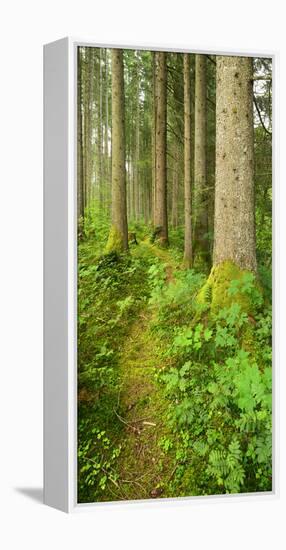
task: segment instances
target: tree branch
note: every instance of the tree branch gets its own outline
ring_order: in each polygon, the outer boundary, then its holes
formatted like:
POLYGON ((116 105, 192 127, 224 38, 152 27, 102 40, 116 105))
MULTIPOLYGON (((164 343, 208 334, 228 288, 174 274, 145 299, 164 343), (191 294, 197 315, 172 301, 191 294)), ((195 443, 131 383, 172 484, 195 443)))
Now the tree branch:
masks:
POLYGON ((258 105, 254 94, 253 97, 254 102, 258 115, 260 121, 263 128, 268 135, 272 136, 272 134, 266 127, 263 121, 258 105))

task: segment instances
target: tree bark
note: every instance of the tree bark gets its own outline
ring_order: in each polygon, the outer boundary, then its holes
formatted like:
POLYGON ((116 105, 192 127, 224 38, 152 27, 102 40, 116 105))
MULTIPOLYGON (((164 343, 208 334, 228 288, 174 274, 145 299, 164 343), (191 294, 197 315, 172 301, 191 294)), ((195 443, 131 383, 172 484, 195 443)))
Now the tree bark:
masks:
POLYGON ((120 252, 128 249, 127 209, 126 200, 126 180, 125 157, 125 131, 124 86, 123 51, 119 49, 112 49, 112 224, 107 245, 107 252, 114 251, 120 252))
POLYGON ((168 230, 167 207, 167 174, 166 151, 167 144, 166 137, 167 99, 167 77, 166 56, 166 52, 156 52, 156 73, 155 77, 156 81, 155 86, 156 117, 155 124, 155 144, 156 166, 156 199, 155 224, 159 230, 158 233, 159 240, 162 245, 168 245, 168 230))
POLYGON ((254 141, 253 118, 253 93, 252 84, 253 72, 252 59, 245 57, 237 57, 217 56, 216 148, 216 173, 214 247, 213 260, 214 266, 229 259, 242 269, 256 271, 255 219, 254 196, 254 141))
POLYGON ((194 249, 194 262, 199 266, 203 266, 209 262, 209 250, 207 234, 208 230, 207 197, 206 191, 207 181, 206 151, 207 143, 207 130, 206 126, 207 120, 206 91, 206 55, 197 54, 195 64, 195 142, 194 165, 194 212, 195 216, 194 225, 195 242, 194 249))
POLYGON ((190 78, 190 58, 189 54, 184 54, 184 201, 185 223, 184 257, 184 264, 190 268, 192 264, 192 222, 191 199, 191 106, 190 85, 191 87, 190 78))

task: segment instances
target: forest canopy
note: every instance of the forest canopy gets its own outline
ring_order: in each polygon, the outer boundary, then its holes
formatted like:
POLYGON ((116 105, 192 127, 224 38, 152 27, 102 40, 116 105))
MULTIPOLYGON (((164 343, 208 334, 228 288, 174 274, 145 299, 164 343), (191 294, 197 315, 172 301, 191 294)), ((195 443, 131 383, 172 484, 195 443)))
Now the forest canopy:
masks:
POLYGON ((272 125, 272 58, 83 47, 78 47, 77 117, 78 297, 78 491, 79 502, 262 491, 272 490, 271 375, 272 125))

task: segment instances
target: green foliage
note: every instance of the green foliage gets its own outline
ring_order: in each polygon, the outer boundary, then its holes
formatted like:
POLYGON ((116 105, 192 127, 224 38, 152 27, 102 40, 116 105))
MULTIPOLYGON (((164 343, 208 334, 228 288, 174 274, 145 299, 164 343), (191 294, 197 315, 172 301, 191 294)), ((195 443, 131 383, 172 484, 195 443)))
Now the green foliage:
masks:
POLYGON ((149 276, 151 283, 152 290, 150 300, 151 304, 159 308, 156 325, 158 331, 166 331, 167 329, 172 333, 176 329, 176 325, 182 323, 182 321, 189 322, 197 306, 196 301, 196 294, 198 290, 202 285, 205 279, 204 275, 197 273, 193 270, 179 270, 174 273, 174 280, 169 282, 167 287, 165 283, 166 277, 164 266, 159 260, 149 269, 149 276))
POLYGON ((106 228, 94 220, 88 211, 86 232, 88 238, 83 237, 78 246, 78 389, 79 395, 78 418, 78 460, 79 502, 87 502, 102 499, 109 487, 115 483, 117 478, 117 461, 120 452, 122 435, 122 424, 114 413, 118 406, 118 397, 121 385, 118 369, 119 351, 135 315, 146 302, 149 296, 150 288, 147 272, 154 258, 143 250, 134 250, 134 254, 118 254, 117 250, 102 255, 106 241, 106 228))
POLYGON ((98 224, 89 211, 78 250, 78 382, 79 388, 78 429, 78 460, 79 502, 112 499, 112 491, 120 482, 119 462, 124 438, 124 426, 115 414, 122 385, 118 370, 119 353, 131 325, 143 306, 152 309, 151 334, 158 343, 158 362, 165 366, 156 369, 155 376, 167 405, 165 409, 168 425, 158 441, 159 448, 174 464, 172 477, 165 488, 168 496, 262 491, 271 489, 271 460, 272 448, 271 425, 271 278, 267 267, 259 266, 260 282, 249 272, 240 273, 228 264, 223 274, 213 270, 211 280, 193 270, 170 268, 178 265, 178 252, 171 250, 165 251, 143 242, 150 229, 137 224, 132 227, 142 244, 132 248, 130 254, 119 254, 116 250, 102 255, 107 237, 107 226, 98 224), (215 286, 221 281, 222 287, 215 286))
MULTIPOLYGON (((253 275, 245 272, 241 278, 230 281, 227 290, 229 297, 246 296, 255 317, 249 315, 238 302, 230 300, 229 304, 210 316, 196 317, 197 308, 196 301, 189 299, 191 314, 188 319, 182 314, 180 318, 172 308, 172 291, 168 288, 161 290, 158 317, 162 319, 168 310, 169 322, 161 336, 168 337, 169 344, 164 353, 169 359, 171 366, 162 370, 159 378, 169 402, 168 418, 176 440, 176 455, 179 459, 170 494, 204 494, 245 492, 271 490, 271 459, 272 453, 271 408, 271 310, 262 301, 262 295, 253 275), (246 351, 244 344, 245 334, 252 333, 252 352, 246 351), (169 329, 173 320, 174 324, 173 330, 169 329), (255 333, 251 330, 255 324, 255 333)), ((188 280, 184 278, 185 296, 188 289, 188 280)), ((196 284, 192 290, 196 295, 196 284)), ((178 290, 178 298, 182 289, 178 290)))
POLYGON ((97 427, 92 427, 93 425, 88 417, 80 420, 78 428, 79 439, 78 452, 79 493, 86 493, 86 489, 92 490, 95 497, 100 497, 100 492, 104 491, 108 482, 116 482, 118 475, 115 469, 116 461, 120 454, 121 446, 114 447, 110 439, 106 434, 105 430, 101 430, 97 427))

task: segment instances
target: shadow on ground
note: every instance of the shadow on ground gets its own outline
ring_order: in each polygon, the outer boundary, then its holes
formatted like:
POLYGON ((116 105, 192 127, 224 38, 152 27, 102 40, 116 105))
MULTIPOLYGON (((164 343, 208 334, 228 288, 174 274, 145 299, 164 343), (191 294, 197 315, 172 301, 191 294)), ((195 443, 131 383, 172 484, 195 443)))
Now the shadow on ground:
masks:
POLYGON ((38 503, 43 503, 43 488, 25 487, 16 487, 15 489, 18 493, 22 494, 27 497, 38 503))

